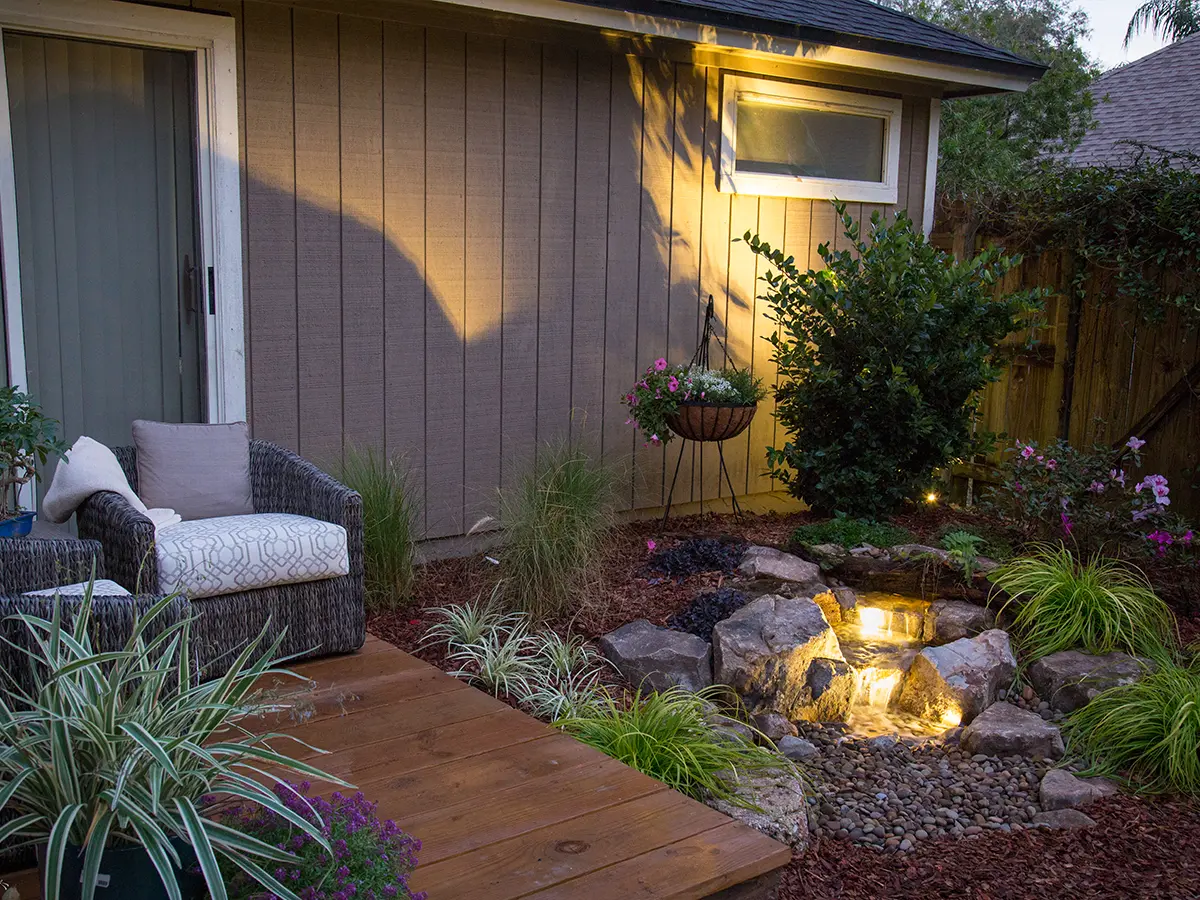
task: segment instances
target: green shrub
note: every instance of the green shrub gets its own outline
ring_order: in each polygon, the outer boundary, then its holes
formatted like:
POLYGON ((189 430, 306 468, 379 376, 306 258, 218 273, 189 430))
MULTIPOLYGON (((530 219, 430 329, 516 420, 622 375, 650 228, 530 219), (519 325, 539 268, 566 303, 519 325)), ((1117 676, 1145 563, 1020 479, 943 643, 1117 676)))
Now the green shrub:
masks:
POLYGON ((866 544, 876 547, 883 548, 915 542, 914 536, 904 528, 886 523, 875 522, 867 519, 856 519, 843 515, 838 515, 828 521, 800 526, 792 533, 791 545, 837 544, 851 549, 866 544))
POLYGON ((1031 554, 1006 563, 988 575, 995 587, 1009 595, 1002 610, 1015 606, 1012 628, 1028 662, 1070 648, 1101 655, 1117 650, 1161 659, 1175 642, 1175 622, 1169 607, 1157 596, 1141 571, 1122 562, 1095 554, 1083 561, 1063 546, 1035 545, 1031 554))
POLYGON ((1196 795, 1200 792, 1200 663, 1193 658, 1185 663, 1163 662, 1158 669, 1135 682, 1106 690, 1071 715, 1066 724, 1065 733, 1070 751, 1083 757, 1090 766, 1090 774, 1113 776, 1124 774, 1142 789, 1149 792, 1178 792, 1196 795))
POLYGON ((997 284, 1020 260, 990 248, 963 264, 929 244, 904 212, 890 225, 877 213, 872 216, 870 238, 866 241, 843 203, 836 206, 852 248, 835 251, 826 243, 819 248, 826 269, 800 271, 792 258, 747 232, 750 249, 774 267, 763 278, 776 329, 770 337, 778 370, 777 417, 788 440, 766 451, 771 473, 816 511, 874 518, 890 513, 928 487, 934 470, 990 446, 992 436, 972 429, 979 391, 1002 373, 999 342, 1022 326, 1018 319, 1035 308, 1032 293, 997 295, 997 284))
POLYGON ((414 579, 414 556, 418 511, 405 461, 400 457, 388 457, 372 448, 351 447, 347 448, 337 472, 341 482, 361 495, 363 503, 364 553, 366 601, 370 611, 395 610, 411 601, 414 579))
POLYGON ((582 591, 593 577, 604 549, 604 537, 613 523, 614 478, 609 470, 582 451, 565 444, 542 446, 534 465, 512 489, 500 492, 500 520, 503 530, 503 546, 497 554, 500 560, 499 575, 503 582, 503 600, 509 607, 526 611, 536 622, 566 615, 575 607, 582 591))
POLYGON ((695 693, 676 688, 661 693, 638 694, 627 707, 608 695, 590 708, 554 723, 575 738, 691 797, 702 800, 709 796, 737 802, 734 792, 737 779, 747 773, 789 767, 784 759, 741 735, 715 731, 711 724, 717 688, 695 693))

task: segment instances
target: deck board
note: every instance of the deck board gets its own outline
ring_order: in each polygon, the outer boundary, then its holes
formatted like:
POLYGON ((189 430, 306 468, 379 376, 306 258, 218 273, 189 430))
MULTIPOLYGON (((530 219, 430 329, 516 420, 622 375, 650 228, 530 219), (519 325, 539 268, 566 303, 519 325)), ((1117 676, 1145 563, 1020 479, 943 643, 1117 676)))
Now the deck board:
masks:
MULTIPOLYGON (((756 878, 789 862, 788 848, 686 797, 372 637, 361 653, 297 666, 297 672, 312 680, 304 723, 284 720, 273 727, 330 752, 314 759, 315 764, 350 781, 378 803, 380 816, 391 818, 424 843, 411 886, 445 900, 536 900, 658 898, 694 900, 756 878)), ((22 898, 34 897, 30 875, 7 879, 23 886, 22 898)))

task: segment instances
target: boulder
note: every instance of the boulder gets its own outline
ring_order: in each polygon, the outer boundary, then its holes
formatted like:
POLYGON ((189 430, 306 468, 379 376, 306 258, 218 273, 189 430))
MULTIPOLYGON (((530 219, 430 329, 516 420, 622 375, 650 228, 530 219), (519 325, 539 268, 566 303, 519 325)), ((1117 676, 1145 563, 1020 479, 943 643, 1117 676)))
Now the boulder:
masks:
POLYGON ((962 638, 942 646, 925 648, 917 655, 907 673, 899 694, 899 703, 902 708, 930 721, 941 721, 950 726, 969 723, 993 702, 999 689, 1008 685, 1016 672, 1016 662, 1007 633, 997 629, 990 629, 973 638, 962 638))
POLYGON ((1087 704, 1099 693, 1110 688, 1131 683, 1147 671, 1152 671, 1154 664, 1149 660, 1134 657, 1119 651, 1100 656, 1070 650, 1051 654, 1036 661, 1029 669, 1029 678, 1038 695, 1049 702, 1054 710, 1070 712, 1087 704))
POLYGON ((811 599, 818 604, 830 625, 839 625, 843 618, 842 608, 835 593, 831 590, 825 590, 814 593, 811 599))
POLYGON ((1040 803, 1044 810, 1056 810, 1081 807, 1089 805, 1096 800, 1115 794, 1118 790, 1115 784, 1103 778, 1082 779, 1062 769, 1052 769, 1042 778, 1040 786, 1040 803))
POLYGON ((935 600, 925 614, 922 638, 927 644, 942 645, 964 638, 969 638, 995 627, 995 615, 991 610, 966 601, 954 600, 935 600))
POLYGON ((807 804, 802 783, 796 771, 782 770, 742 774, 734 789, 738 802, 713 798, 708 801, 709 806, 767 835, 788 845, 796 852, 802 852, 808 847, 809 835, 807 804))
POLYGON ((776 712, 766 712, 753 716, 753 725, 770 743, 777 744, 784 736, 796 736, 798 732, 796 726, 788 719, 776 712))
POLYGON ((806 585, 818 585, 823 582, 819 565, 770 547, 751 546, 746 550, 739 567, 739 573, 751 578, 766 578, 806 585))
POLYGON ((644 684, 655 691, 663 691, 676 685, 694 692, 712 685, 712 655, 710 643, 693 635, 655 626, 646 620, 635 620, 602 637, 598 643, 602 653, 630 683, 636 686, 644 684))
POLYGON ((904 544, 891 547, 888 552, 892 558, 906 561, 915 560, 931 559, 938 562, 949 562, 950 556, 946 550, 925 545, 915 544, 904 544))
POLYGON ((999 702, 990 706, 978 716, 964 730, 961 737, 961 745, 968 753, 999 757, 1016 755, 1037 758, 1057 759, 1064 754, 1064 745, 1059 729, 1034 712, 1022 709, 1006 702, 999 702))
POLYGON ((777 712, 792 720, 803 719, 843 706, 848 710, 854 689, 854 673, 845 663, 837 637, 820 607, 811 599, 766 595, 751 602, 715 626, 713 633, 714 675, 716 682, 729 685, 740 695, 750 713, 777 712))
POLYGON ((836 568, 846 560, 850 554, 846 548, 838 544, 826 543, 827 544, 802 545, 800 551, 806 558, 816 563, 824 571, 829 571, 836 568))
POLYGON ((1096 822, 1084 813, 1074 809, 1062 809, 1040 812, 1032 818, 1032 825, 1053 829, 1064 829, 1085 828, 1095 826, 1096 822))
POLYGON ((851 588, 843 586, 839 586, 831 589, 840 607, 840 614, 842 618, 846 618, 848 614, 856 608, 858 603, 858 594, 851 588))
POLYGON ((784 736, 777 743, 777 748, 782 755, 793 761, 799 762, 819 756, 820 751, 814 744, 807 740, 794 736, 784 736))

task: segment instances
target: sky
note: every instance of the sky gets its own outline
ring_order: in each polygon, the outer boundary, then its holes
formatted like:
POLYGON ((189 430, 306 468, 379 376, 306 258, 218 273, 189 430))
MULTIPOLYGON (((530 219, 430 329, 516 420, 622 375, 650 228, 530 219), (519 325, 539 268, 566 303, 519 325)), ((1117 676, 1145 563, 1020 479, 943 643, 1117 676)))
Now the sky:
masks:
POLYGON ((1085 48, 1091 56, 1099 61, 1104 69, 1135 60, 1162 47, 1163 43, 1158 37, 1144 32, 1135 37, 1127 50, 1123 45, 1126 29, 1134 11, 1142 4, 1143 0, 1075 0, 1076 5, 1088 13, 1093 34, 1085 43, 1085 48))

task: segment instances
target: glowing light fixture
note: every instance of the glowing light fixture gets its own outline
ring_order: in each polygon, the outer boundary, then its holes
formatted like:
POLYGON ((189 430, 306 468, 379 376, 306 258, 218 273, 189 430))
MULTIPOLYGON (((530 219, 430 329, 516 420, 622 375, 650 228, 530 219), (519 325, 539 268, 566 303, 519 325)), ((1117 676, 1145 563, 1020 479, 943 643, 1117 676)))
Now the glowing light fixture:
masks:
POLYGON ((931 491, 926 494, 925 499, 927 503, 932 504, 936 504, 939 498, 939 496, 935 491, 931 491))
POLYGON ((948 708, 941 713, 940 724, 947 729, 956 727, 961 724, 962 716, 961 710, 954 708, 948 708))
POLYGON ((871 607, 860 607, 858 611, 858 616, 860 631, 864 637, 873 637, 884 636, 890 633, 888 612, 883 609, 871 607))

